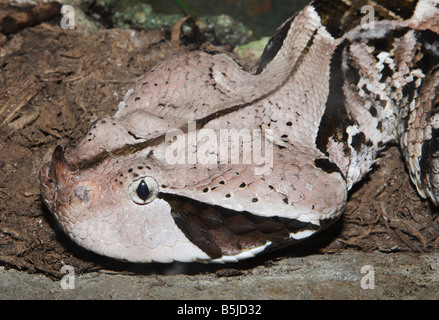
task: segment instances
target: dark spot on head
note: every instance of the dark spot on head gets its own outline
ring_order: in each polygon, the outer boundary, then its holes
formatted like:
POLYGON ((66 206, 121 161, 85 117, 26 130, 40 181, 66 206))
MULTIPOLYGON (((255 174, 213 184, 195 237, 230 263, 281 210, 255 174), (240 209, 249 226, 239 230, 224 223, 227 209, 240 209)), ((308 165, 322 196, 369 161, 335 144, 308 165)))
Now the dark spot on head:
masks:
POLYGON ((105 124, 106 122, 106 120, 101 120, 101 124, 105 124))
POLYGON ((121 181, 118 183, 121 185, 123 185, 123 182, 121 181))
POLYGON ((292 121, 291 123, 290 121, 286 123, 286 126, 290 126, 288 127, 292 126, 292 121))
POLYGON ((136 101, 140 100, 140 97, 136 97, 135 100, 136 101))
POLYGON ((135 178, 139 176, 139 174, 135 173, 133 175, 134 179, 135 178))
POLYGON ((209 190, 209 188, 206 188, 202 190, 204 191, 202 192, 207 193, 209 190))
POLYGON ((154 86, 158 86, 158 83, 154 83, 154 86))
POLYGON ((128 170, 129 173, 133 172, 133 169, 131 168, 129 169, 128 170))
POLYGON ((373 106, 371 106, 369 110, 370 114, 374 117, 377 117, 377 109, 373 106))
POLYGON ((223 180, 219 182, 219 184, 224 185, 225 183, 223 180))
POLYGON ((141 170, 143 169, 143 166, 138 166, 138 169, 141 170))
POLYGON ((253 198, 252 201, 254 203, 258 202, 258 199, 257 198, 253 198))
POLYGON ((267 186, 269 187, 269 189, 273 190, 275 188, 271 185, 267 186))
POLYGON ((242 184, 238 187, 242 188, 246 187, 246 183, 242 182, 244 183, 240 183, 242 184))
POLYGON ((231 194, 226 194, 226 198, 230 198, 231 196, 231 194))
POLYGON ((283 202, 286 204, 288 204, 288 198, 283 198, 283 202))

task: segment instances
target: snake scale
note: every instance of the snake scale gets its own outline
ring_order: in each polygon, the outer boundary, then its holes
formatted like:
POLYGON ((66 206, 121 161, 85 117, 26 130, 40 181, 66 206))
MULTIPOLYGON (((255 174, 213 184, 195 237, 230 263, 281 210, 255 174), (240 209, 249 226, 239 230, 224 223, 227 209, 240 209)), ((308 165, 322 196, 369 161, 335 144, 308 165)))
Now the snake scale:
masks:
POLYGON ((412 180, 422 197, 428 197, 436 206, 439 201, 439 0, 316 0, 281 25, 267 45, 258 63, 252 71, 247 71, 225 54, 197 51, 174 56, 160 63, 138 80, 120 104, 115 116, 95 121, 84 138, 73 148, 56 147, 51 160, 41 168, 39 179, 45 203, 69 237, 80 246, 102 255, 134 262, 232 262, 253 257, 258 253, 301 241, 326 228, 339 218, 346 203, 348 191, 369 172, 386 143, 399 140, 412 180))

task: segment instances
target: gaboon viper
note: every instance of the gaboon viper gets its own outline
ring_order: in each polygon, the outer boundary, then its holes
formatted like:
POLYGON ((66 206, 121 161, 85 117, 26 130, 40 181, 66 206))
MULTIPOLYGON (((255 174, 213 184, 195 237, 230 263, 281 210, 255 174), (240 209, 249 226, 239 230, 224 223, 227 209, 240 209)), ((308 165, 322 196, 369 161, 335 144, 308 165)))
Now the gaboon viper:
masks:
POLYGON ((439 196, 439 0, 316 0, 285 22, 276 32, 266 47, 259 62, 252 72, 247 71, 225 54, 197 51, 174 56, 159 64, 138 80, 133 90, 129 91, 114 116, 94 122, 85 137, 73 148, 64 151, 60 145, 55 150, 51 161, 42 167, 39 179, 45 203, 70 238, 82 247, 103 255, 135 262, 162 262, 183 261, 230 262, 252 257, 263 251, 301 241, 327 227, 339 218, 343 211, 349 189, 368 173, 386 143, 399 140, 412 180, 422 197, 427 197, 437 206, 439 196))

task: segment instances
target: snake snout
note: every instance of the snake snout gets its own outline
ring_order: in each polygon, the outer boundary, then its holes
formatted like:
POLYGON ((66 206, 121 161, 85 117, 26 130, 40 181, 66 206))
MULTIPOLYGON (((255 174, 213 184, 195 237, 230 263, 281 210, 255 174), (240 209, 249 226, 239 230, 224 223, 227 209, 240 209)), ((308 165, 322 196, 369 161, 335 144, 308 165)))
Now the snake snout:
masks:
POLYGON ((66 176, 71 174, 75 170, 74 166, 67 162, 62 148, 59 144, 55 149, 52 155, 52 159, 48 173, 48 178, 56 182, 57 183, 63 180, 66 176))
POLYGON ((46 204, 51 210, 55 208, 55 203, 56 195, 59 191, 65 184, 65 182, 69 180, 69 176, 71 176, 74 167, 65 159, 64 152, 61 146, 57 146, 53 152, 51 161, 45 163, 42 167, 39 173, 39 183, 40 189, 42 193, 43 198, 46 204))

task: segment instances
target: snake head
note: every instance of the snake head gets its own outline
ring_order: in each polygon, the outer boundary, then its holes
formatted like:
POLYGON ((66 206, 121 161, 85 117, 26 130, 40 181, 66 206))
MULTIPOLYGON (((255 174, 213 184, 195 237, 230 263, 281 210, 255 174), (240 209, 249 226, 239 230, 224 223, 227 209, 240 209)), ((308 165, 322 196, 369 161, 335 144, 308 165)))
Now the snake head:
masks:
MULTIPOLYGON (((91 168, 84 168, 75 162, 75 155, 66 154, 59 145, 54 151, 51 160, 42 166, 39 176, 40 187, 45 204, 54 215, 61 228, 78 245, 96 253, 121 260, 136 262, 166 262, 179 261, 188 262, 210 259, 207 255, 191 243, 177 227, 171 214, 171 208, 168 202, 158 197, 160 177, 153 177, 156 173, 134 161, 132 166, 121 159, 108 158, 91 168)), ((73 154, 78 150, 70 150, 73 154)))
POLYGON ((39 181, 40 187, 45 204, 56 217, 61 226, 64 230, 70 236, 74 234, 78 228, 78 221, 87 221, 87 213, 89 213, 92 205, 101 194, 99 188, 95 182, 84 178, 83 174, 72 161, 67 160, 62 147, 59 144, 55 149, 52 155, 51 161, 44 164, 39 174, 39 181))

